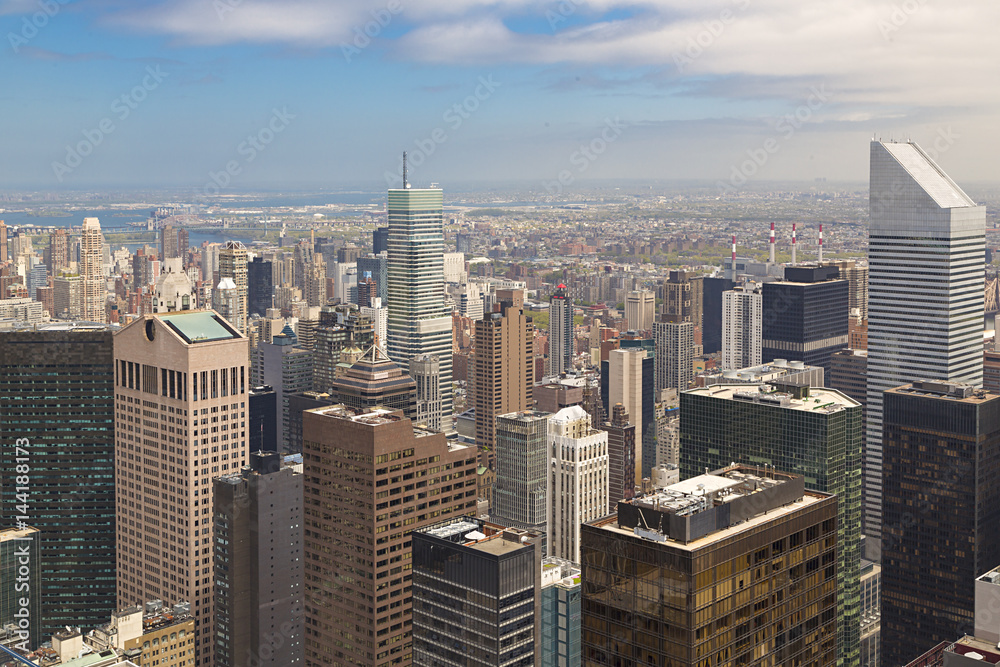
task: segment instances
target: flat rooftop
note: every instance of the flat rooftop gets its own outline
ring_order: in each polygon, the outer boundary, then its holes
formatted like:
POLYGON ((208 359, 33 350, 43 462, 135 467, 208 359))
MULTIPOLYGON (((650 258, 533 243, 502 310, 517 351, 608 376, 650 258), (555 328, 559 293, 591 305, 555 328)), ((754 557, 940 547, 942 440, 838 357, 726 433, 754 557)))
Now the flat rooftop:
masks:
MULTIPOLYGON (((787 516, 827 499, 831 496, 808 491, 798 501, 763 512, 744 522, 719 530, 687 543, 675 540, 665 536, 661 542, 679 550, 692 552, 719 541, 724 540, 748 531, 752 531, 765 524, 787 516)), ((641 537, 632 529, 618 527, 617 514, 594 522, 590 525, 621 535, 641 537)))
POLYGON ((1000 649, 993 643, 971 636, 965 636, 954 643, 952 646, 945 648, 945 653, 953 653, 964 656, 970 660, 980 661, 986 664, 996 665, 1000 663, 1000 649))
POLYGON ((930 381, 920 381, 887 390, 887 393, 922 396, 970 404, 981 404, 998 398, 1000 395, 968 384, 930 381))
POLYGON ((211 311, 186 311, 158 316, 162 321, 188 343, 193 344, 223 340, 240 339, 241 335, 225 323, 220 316, 211 311))
POLYGON ((824 388, 810 388, 808 398, 796 399, 790 394, 778 391, 768 386, 749 386, 745 384, 718 384, 690 390, 683 393, 712 397, 723 400, 735 400, 749 402, 756 402, 783 408, 808 412, 822 412, 829 413, 839 411, 847 408, 860 407, 859 403, 838 391, 824 388))

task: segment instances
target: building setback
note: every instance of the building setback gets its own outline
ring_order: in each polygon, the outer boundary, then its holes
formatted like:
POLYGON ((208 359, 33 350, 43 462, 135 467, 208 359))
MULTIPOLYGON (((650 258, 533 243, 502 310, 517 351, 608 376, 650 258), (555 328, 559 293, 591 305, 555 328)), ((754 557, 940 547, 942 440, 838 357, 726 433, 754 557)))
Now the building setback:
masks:
POLYGON ((640 664, 684 666, 756 664, 766 657, 769 664, 831 667, 837 663, 836 568, 836 497, 806 490, 801 477, 779 473, 757 476, 756 469, 736 465, 665 488, 650 496, 619 504, 618 514, 585 524, 581 551, 583 580, 583 666, 640 664), (711 499, 707 508, 702 504, 706 495, 711 499))
POLYGON ((881 637, 882 665, 905 664, 939 642, 957 639, 973 625, 975 608, 974 579, 1000 563, 1000 486, 995 482, 1000 476, 1000 395, 953 383, 921 381, 886 391, 883 404, 883 448, 884 456, 881 637))
POLYGON ((411 532, 449 518, 476 512, 476 458, 474 448, 449 443, 444 434, 415 426, 401 412, 381 409, 358 413, 340 405, 305 411, 303 421, 306 636, 306 666, 342 665, 363 666, 407 665, 412 661, 410 556, 411 532))
POLYGON ((45 584, 41 590, 40 634, 44 638, 67 626, 103 624, 116 607, 114 370, 112 329, 103 325, 63 324, 38 325, 32 330, 0 332, 0 529, 17 527, 20 521, 39 530, 41 568, 32 575, 45 584), (28 512, 20 512, 18 494, 25 468, 17 466, 28 466, 29 498, 28 512))

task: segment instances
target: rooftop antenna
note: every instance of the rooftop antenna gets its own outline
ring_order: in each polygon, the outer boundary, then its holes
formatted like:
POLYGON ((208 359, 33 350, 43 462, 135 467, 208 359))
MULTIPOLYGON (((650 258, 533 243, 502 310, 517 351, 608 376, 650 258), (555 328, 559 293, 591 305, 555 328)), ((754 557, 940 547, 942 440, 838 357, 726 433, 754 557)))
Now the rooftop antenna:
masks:
POLYGON ((403 185, 403 189, 408 189, 407 174, 407 154, 405 150, 403 153, 403 168, 402 175, 403 185))

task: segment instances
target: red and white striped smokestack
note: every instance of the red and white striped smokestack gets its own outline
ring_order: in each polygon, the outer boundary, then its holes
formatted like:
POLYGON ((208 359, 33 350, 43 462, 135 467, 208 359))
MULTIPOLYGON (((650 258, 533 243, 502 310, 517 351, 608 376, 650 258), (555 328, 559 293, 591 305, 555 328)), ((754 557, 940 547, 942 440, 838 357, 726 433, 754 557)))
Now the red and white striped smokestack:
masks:
POLYGON ((818 261, 822 264, 823 258, 823 227, 821 223, 819 226, 819 236, 818 257, 818 261))
POLYGON ((771 264, 775 264, 775 229, 774 222, 770 222, 770 244, 769 259, 771 264))
POLYGON ((734 235, 732 236, 731 275, 731 280, 736 281, 736 236, 734 235))
POLYGON ((797 248, 796 241, 796 223, 793 223, 792 227, 791 254, 792 254, 791 261, 792 265, 796 264, 796 252, 797 248))

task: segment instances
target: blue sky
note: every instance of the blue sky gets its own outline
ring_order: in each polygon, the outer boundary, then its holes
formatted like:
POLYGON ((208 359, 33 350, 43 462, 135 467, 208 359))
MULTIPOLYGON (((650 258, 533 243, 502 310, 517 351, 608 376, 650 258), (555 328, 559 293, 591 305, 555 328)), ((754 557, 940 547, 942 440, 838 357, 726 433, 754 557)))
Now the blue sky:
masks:
POLYGON ((1000 3, 848 0, 803 2, 796 0, 564 0, 545 4, 518 0, 160 0, 0 0, 0 188, 60 188, 199 187, 222 181, 230 188, 383 187, 407 149, 414 183, 521 181, 570 189, 595 178, 702 179, 720 183, 793 179, 866 180, 870 137, 911 138, 937 151, 941 164, 959 181, 983 182, 997 179, 994 82, 1000 62, 991 51, 1000 3))

